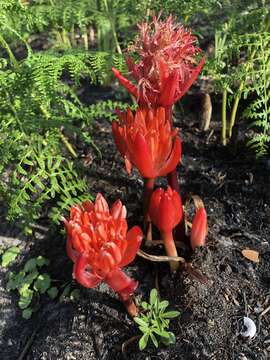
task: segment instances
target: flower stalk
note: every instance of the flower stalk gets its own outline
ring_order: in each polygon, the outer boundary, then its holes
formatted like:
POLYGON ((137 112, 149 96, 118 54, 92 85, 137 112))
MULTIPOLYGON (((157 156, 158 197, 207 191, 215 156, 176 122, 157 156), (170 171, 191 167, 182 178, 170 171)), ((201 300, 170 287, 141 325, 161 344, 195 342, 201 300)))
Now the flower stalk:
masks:
POLYGON ((226 146, 227 138, 227 116, 226 112, 227 104, 227 88, 225 88, 223 89, 222 100, 222 130, 221 141, 223 146, 226 146))
POLYGON ((155 182, 155 178, 144 178, 144 184, 143 201, 143 205, 144 225, 144 230, 146 233, 146 247, 152 240, 152 227, 150 218, 148 213, 149 211, 149 206, 151 197, 154 187, 155 182))
MULTIPOLYGON (((174 240, 172 231, 168 232, 165 232, 161 231, 161 234, 166 252, 167 255, 171 257, 178 257, 178 255, 174 240)), ((179 262, 175 261, 170 261, 170 267, 172 272, 174 272, 178 270, 179 266, 179 262)))
MULTIPOLYGON (((166 252, 168 256, 173 257, 178 257, 176 246, 173 237, 173 230, 182 219, 183 217, 183 212, 181 199, 178 193, 169 186, 168 186, 167 190, 160 188, 156 189, 153 193, 151 197, 149 209, 149 215, 153 223, 157 226, 160 231, 166 252)), ((179 263, 175 261, 170 261, 170 266, 172 271, 176 271, 179 267, 179 263)))

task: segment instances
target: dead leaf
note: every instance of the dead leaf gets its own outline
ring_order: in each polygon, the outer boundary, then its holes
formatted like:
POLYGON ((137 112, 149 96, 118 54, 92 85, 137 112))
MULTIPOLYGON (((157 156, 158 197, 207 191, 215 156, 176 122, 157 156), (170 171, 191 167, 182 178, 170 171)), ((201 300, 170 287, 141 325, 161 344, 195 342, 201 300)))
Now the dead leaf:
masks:
POLYGON ((245 249, 243 250, 242 251, 242 255, 246 258, 256 263, 259 263, 259 253, 257 251, 249 249, 245 249))

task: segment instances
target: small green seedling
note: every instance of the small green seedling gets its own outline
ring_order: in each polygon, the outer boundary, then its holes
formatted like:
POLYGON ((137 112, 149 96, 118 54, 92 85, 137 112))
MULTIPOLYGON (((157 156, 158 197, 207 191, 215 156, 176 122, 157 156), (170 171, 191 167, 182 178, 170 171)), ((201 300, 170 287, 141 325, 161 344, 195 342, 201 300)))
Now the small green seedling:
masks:
MULTIPOLYGON (((80 293, 79 289, 73 289, 70 283, 63 284, 57 287, 52 285, 53 281, 48 273, 44 272, 43 267, 49 265, 49 260, 41 256, 30 259, 26 262, 22 270, 16 273, 14 272, 9 272, 8 277, 7 290, 17 290, 19 294, 18 306, 22 311, 22 318, 28 319, 32 316, 34 304, 40 295, 47 294, 51 299, 55 299, 59 296, 59 302, 66 300, 64 299, 69 299, 75 303, 80 297, 80 293)), ((3 257, 2 261, 7 267, 7 259, 3 257)), ((8 260, 13 257, 8 255, 8 260)), ((12 250, 11 254, 16 252, 12 250)))
POLYGON ((23 269, 17 273, 11 271, 8 276, 7 290, 17 290, 19 294, 19 298, 18 305, 22 311, 22 318, 28 319, 31 317, 33 310, 31 307, 32 301, 35 295, 38 295, 47 293, 49 297, 53 299, 57 297, 58 293, 58 289, 54 286, 51 286, 51 278, 48 274, 43 272, 41 268, 49 264, 49 260, 48 260, 41 256, 37 256, 39 257, 29 259, 25 264, 23 269))
POLYGON ((159 300, 157 290, 152 288, 150 295, 150 304, 144 301, 140 304, 143 310, 139 316, 134 318, 134 321, 139 325, 139 329, 143 334, 139 341, 139 346, 140 350, 145 349, 148 343, 149 338, 151 339, 156 348, 159 346, 159 340, 165 345, 175 344, 175 335, 171 332, 168 331, 169 327, 170 319, 174 318, 180 315, 180 311, 166 311, 167 307, 169 306, 169 302, 165 300, 161 301, 159 300))

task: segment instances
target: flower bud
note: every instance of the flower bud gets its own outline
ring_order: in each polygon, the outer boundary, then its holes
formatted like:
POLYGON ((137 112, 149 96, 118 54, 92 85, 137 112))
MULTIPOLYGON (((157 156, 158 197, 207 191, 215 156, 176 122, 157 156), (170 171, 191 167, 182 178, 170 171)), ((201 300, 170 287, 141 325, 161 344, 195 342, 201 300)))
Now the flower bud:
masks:
POLYGON ((183 215, 182 203, 179 194, 169 186, 168 186, 167 190, 160 188, 156 189, 153 193, 151 197, 149 209, 149 215, 153 223, 158 227, 161 232, 167 233, 171 232, 182 219, 183 215))
POLYGON ((206 237, 208 230, 207 219, 207 215, 204 207, 199 207, 196 211, 192 224, 191 234, 190 236, 191 246, 193 250, 197 247, 203 246, 205 245, 206 237))

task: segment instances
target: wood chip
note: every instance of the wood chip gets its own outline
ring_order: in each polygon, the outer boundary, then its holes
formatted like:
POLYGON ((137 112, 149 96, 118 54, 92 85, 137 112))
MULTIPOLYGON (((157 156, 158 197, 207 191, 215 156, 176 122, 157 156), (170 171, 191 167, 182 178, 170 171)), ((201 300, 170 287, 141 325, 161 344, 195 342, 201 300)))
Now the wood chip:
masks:
POLYGON ((260 315, 262 316, 269 312, 270 310, 270 306, 268 307, 263 311, 262 312, 260 315))
POLYGON ((259 253, 257 251, 249 249, 245 249, 243 250, 242 251, 242 255, 246 258, 256 263, 259 263, 259 253))

